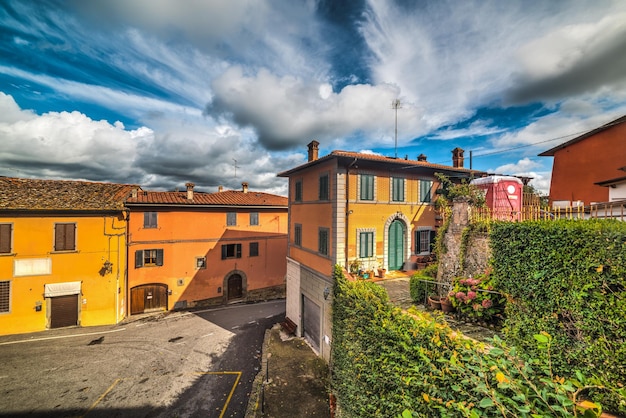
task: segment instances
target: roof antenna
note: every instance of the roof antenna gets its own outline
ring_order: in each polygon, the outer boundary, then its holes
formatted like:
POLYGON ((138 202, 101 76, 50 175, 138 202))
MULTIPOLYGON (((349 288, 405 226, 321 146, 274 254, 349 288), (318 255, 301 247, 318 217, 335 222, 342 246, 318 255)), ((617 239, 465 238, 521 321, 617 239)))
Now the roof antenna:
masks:
POLYGON ((397 98, 392 101, 391 108, 394 109, 395 113, 395 158, 397 158, 397 117, 398 109, 402 109, 402 105, 401 100, 397 98))
POLYGON ((234 177, 236 181, 237 178, 237 168, 238 168, 237 164, 237 160, 233 158, 232 159, 234 162, 234 177))

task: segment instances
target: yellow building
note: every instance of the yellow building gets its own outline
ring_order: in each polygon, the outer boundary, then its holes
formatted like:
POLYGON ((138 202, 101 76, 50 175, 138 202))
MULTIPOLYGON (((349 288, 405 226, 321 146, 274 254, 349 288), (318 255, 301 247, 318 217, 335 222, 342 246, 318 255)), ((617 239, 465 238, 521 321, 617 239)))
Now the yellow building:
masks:
POLYGON ((124 200, 139 186, 78 181, 38 180, 0 177, 0 335, 30 332, 75 325, 88 326, 118 323, 125 317, 128 303, 125 299, 125 290, 127 213, 124 208, 124 200))
POLYGON ((308 163, 278 174, 289 179, 289 241, 287 261, 287 317, 297 324, 297 335, 304 336, 321 356, 328 359, 330 355, 332 274, 334 265, 341 265, 348 271, 355 268, 368 271, 410 269, 418 257, 431 255, 433 241, 440 221, 433 205, 439 185, 435 174, 440 173, 457 181, 479 173, 463 168, 463 149, 453 149, 453 166, 428 163, 425 156, 421 155, 415 160, 392 158, 377 155, 340 151, 335 151, 318 159, 318 141, 309 143, 308 163))

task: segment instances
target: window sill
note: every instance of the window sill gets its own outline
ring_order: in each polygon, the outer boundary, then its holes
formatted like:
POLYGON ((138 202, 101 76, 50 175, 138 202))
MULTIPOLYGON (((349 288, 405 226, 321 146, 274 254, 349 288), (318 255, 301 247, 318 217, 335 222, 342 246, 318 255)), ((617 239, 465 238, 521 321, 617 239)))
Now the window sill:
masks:
POLYGON ((75 250, 59 250, 51 251, 50 254, 68 254, 79 253, 79 251, 74 249, 75 250))

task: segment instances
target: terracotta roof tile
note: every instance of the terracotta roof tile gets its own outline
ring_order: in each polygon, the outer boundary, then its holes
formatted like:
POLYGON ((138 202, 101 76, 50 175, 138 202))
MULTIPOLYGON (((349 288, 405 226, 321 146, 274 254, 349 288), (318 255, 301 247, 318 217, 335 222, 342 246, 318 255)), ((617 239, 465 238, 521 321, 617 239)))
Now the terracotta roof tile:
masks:
POLYGON ((80 181, 54 180, 31 179, 4 177, 0 177, 0 210, 42 210, 46 211, 63 210, 83 211, 112 210, 123 210, 125 200, 131 193, 132 189, 139 189, 137 185, 80 181))
POLYGON ((127 200, 128 205, 152 204, 175 205, 188 205, 192 206, 196 205, 213 206, 282 206, 287 207, 289 201, 286 197, 260 192, 249 191, 247 192, 231 190, 214 193, 193 192, 193 199, 187 199, 187 191, 177 192, 165 192, 139 191, 136 197, 132 197, 127 200))

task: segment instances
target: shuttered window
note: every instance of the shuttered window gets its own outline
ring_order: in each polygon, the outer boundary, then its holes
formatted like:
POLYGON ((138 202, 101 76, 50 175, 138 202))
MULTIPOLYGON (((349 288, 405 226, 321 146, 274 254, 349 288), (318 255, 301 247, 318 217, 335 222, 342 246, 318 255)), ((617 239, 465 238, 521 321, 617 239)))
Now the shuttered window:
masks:
POLYGON ((295 193, 294 200, 298 202, 301 202, 303 198, 303 185, 302 180, 298 180, 295 184, 295 193))
POLYGON ((157 212, 144 212, 144 228, 156 228, 158 227, 157 220, 157 212))
POLYGON ((401 178, 393 177, 392 180, 392 201, 397 202, 402 202, 406 199, 404 197, 405 185, 405 179, 401 178))
POLYGON ((143 267, 158 266, 162 266, 164 257, 163 249, 148 249, 144 250, 137 250, 135 253, 135 267, 138 268, 143 267))
POLYGON ((329 230, 326 228, 320 228, 318 232, 318 251, 319 253, 324 255, 328 255, 329 239, 329 230))
POLYGON ((419 194, 421 203, 430 203, 432 199, 431 192, 433 182, 429 180, 420 180, 419 183, 420 188, 420 192, 419 194))
POLYGON ((254 257, 259 255, 259 243, 257 242, 251 242, 249 245, 249 255, 250 257, 254 257))
POLYGON ((0 253, 11 253, 12 245, 12 224, 0 224, 0 253))
POLYGON ((227 226, 236 226, 237 224, 237 213, 235 212, 228 212, 227 215, 227 226))
POLYGON ((298 246, 301 246, 302 244, 302 225, 300 224, 295 224, 294 229, 294 244, 298 246))
POLYGON ((369 201, 374 200, 374 175, 360 175, 360 200, 365 200, 369 201))
POLYGON ((374 256, 374 232, 359 232, 359 258, 369 258, 374 256))
POLYGON ((224 244, 226 245, 222 245, 222 259, 239 258, 241 258, 242 250, 242 245, 240 244, 224 244))
POLYGON ((259 212, 251 212, 250 215, 250 224, 251 226, 255 226, 259 225, 259 212))
POLYGON ((76 249, 76 223, 56 223, 55 226, 55 244, 54 251, 72 251, 76 249))
POLYGON ((329 200, 329 174, 325 174, 319 177, 319 200, 329 200))

